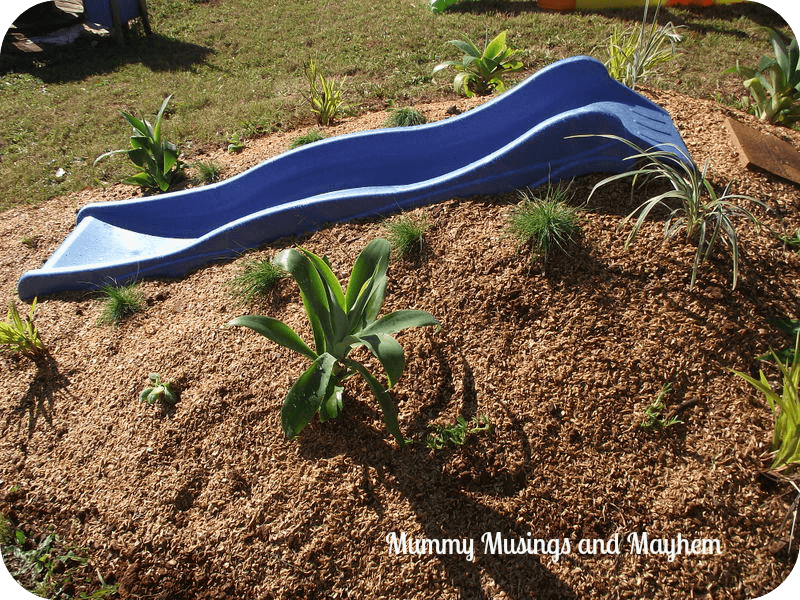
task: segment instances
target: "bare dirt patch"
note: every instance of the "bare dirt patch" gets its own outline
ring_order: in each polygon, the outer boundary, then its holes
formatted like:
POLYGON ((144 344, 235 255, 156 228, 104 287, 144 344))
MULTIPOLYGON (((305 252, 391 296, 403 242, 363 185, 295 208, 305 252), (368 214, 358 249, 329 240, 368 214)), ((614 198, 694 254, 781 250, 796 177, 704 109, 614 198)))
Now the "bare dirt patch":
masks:
MULTIPOLYGON (((429 423, 450 423, 460 415, 488 414, 494 430, 462 448, 432 452, 420 446, 397 447, 386 432, 368 388, 353 380, 341 420, 311 425, 295 442, 284 439, 278 422, 281 401, 305 360, 248 331, 225 327, 238 314, 267 313, 309 333, 294 283, 283 281, 272 300, 251 308, 236 304, 227 287, 241 261, 214 264, 180 279, 142 282, 149 308, 115 328, 97 326, 101 305, 94 294, 74 293, 41 299, 37 321, 52 360, 39 366, 21 359, 0 358, 5 391, 0 400, 0 499, 3 511, 24 528, 43 532, 52 526, 64 540, 89 548, 93 563, 119 583, 122 598, 639 598, 754 598, 774 588, 787 576, 797 556, 786 551, 788 488, 762 478, 773 420, 763 399, 727 369, 755 371, 758 354, 789 343, 766 321, 769 317, 800 317, 800 258, 769 233, 800 228, 800 199, 797 188, 770 175, 742 170, 722 124, 731 111, 714 103, 653 89, 646 93, 670 111, 697 163, 712 160, 714 181, 769 202, 771 212, 750 206, 767 225, 760 231, 741 223, 742 273, 737 290, 730 290, 730 264, 722 254, 702 269, 697 289, 687 289, 693 249, 681 240, 662 244, 660 221, 648 222, 637 243, 626 252, 618 224, 637 202, 626 186, 609 187, 592 201, 579 247, 544 270, 529 262, 502 230, 515 196, 458 198, 414 211, 434 224, 423 259, 392 264, 385 311, 414 307, 432 312, 443 324, 441 331, 409 330, 398 336, 406 351, 408 369, 393 392, 406 436, 421 436, 429 423), (667 556, 630 553, 629 534, 646 532, 651 538, 719 540, 721 554, 667 556), (391 555, 386 538, 392 531, 416 538, 474 540, 474 563, 457 554, 391 555), (487 554, 481 536, 497 532, 507 539, 570 539, 572 551, 555 561, 546 554, 487 554), (682 407, 681 424, 659 432, 639 428, 645 409, 665 382, 673 383, 668 408, 682 407), (151 371, 178 382, 180 401, 167 415, 136 400, 151 371), (579 539, 608 539, 619 534, 620 554, 580 554, 579 539)), ((131 197, 132 187, 112 186, 5 212, 0 227, 0 289, 11 298, 20 274, 41 264, 73 227, 76 209, 88 202, 131 197)), ((328 257, 342 278, 366 242, 384 233, 379 222, 363 221, 329 227, 305 238, 268 244, 253 255, 265 258, 297 242, 328 257)), ((242 154, 210 154, 232 174, 286 149, 299 131, 252 140, 242 154)), ((343 122, 333 133, 379 126, 386 112, 343 122)), ((744 114, 737 116, 800 147, 799 133, 758 124, 744 114)), ((444 118, 452 102, 421 108, 431 119, 444 118)), ((575 182, 584 198, 598 176, 575 182)))

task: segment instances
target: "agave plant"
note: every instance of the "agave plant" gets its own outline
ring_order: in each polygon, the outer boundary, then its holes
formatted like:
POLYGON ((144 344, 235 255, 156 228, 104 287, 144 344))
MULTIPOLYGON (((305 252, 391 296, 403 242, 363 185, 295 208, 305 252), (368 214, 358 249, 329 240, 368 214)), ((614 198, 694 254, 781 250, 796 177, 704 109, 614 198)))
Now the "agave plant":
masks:
POLYGON ((276 319, 265 316, 242 316, 231 321, 230 325, 247 327, 275 342, 307 357, 313 363, 295 382, 284 399, 281 415, 282 428, 288 437, 294 437, 318 414, 321 422, 337 417, 342 409, 343 381, 356 373, 364 378, 381 406, 387 429, 401 445, 406 442, 399 429, 396 408, 386 389, 365 366, 348 356, 355 347, 364 346, 377 358, 385 370, 389 390, 397 381, 406 367, 402 346, 390 335, 406 328, 440 324, 431 314, 418 310, 399 310, 377 319, 384 300, 390 249, 390 242, 379 238, 371 242, 357 257, 345 292, 332 271, 328 261, 303 248, 285 250, 275 257, 274 262, 289 273, 297 282, 314 337, 314 350, 291 327, 276 319))
POLYGON ((745 78, 743 85, 750 93, 754 101, 753 108, 757 117, 765 121, 778 124, 787 125, 800 121, 800 49, 796 38, 792 38, 788 43, 781 33, 767 27, 775 57, 763 56, 755 69, 738 65, 732 70, 745 78))
POLYGON ((503 79, 506 74, 518 71, 523 68, 523 64, 518 58, 518 51, 508 47, 506 43, 506 31, 503 31, 484 47, 483 51, 479 50, 475 44, 469 40, 453 40, 449 42, 465 54, 461 61, 446 61, 435 66, 433 70, 433 74, 448 67, 453 67, 457 72, 453 82, 453 90, 468 97, 505 91, 505 84, 503 79))
POLYGON ((140 120, 128 113, 121 111, 123 118, 133 127, 133 134, 130 139, 130 148, 110 151, 100 155, 94 162, 95 166, 103 158, 116 154, 127 154, 129 158, 139 170, 137 174, 125 179, 124 183, 135 185, 148 189, 157 189, 163 192, 167 190, 176 176, 183 170, 183 165, 178 159, 179 152, 177 146, 163 138, 161 130, 163 115, 172 96, 171 94, 162 103, 154 125, 144 119, 140 120))

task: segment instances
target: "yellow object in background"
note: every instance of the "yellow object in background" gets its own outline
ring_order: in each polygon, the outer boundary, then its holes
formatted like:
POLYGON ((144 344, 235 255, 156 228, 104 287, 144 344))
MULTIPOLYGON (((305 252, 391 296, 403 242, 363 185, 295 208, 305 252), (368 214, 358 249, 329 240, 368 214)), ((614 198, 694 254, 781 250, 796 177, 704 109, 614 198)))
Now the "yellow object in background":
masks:
MULTIPOLYGON (((538 0, 537 4, 540 8, 554 10, 592 10, 612 8, 627 8, 644 6, 647 0, 538 0)), ((746 0, 662 0, 660 3, 666 6, 709 6, 723 4, 728 4, 744 2, 746 0)), ((657 2, 654 1, 649 4, 655 5, 657 2)))

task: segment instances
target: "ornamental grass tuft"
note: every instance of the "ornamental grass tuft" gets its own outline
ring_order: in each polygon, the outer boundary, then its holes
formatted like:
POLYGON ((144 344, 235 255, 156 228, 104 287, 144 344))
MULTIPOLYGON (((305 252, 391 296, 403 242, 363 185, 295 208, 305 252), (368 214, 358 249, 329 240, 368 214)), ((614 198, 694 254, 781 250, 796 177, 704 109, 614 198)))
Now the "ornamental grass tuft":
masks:
POLYGON ((533 258, 541 258, 545 263, 555 249, 565 252, 568 244, 575 242, 581 231, 579 209, 569 204, 573 197, 571 182, 561 182, 555 185, 549 183, 543 195, 536 195, 529 188, 519 192, 522 201, 509 215, 507 221, 507 230, 512 237, 516 239, 520 246, 528 245, 533 258))

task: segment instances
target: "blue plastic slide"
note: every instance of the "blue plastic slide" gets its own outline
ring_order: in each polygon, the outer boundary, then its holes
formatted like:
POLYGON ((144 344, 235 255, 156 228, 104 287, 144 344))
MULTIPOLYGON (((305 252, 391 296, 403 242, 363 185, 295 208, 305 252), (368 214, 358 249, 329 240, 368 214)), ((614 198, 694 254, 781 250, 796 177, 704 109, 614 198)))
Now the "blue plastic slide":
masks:
POLYGON ((66 290, 91 289, 113 282, 120 284, 145 277, 175 277, 215 260, 228 258, 281 237, 312 233, 326 223, 390 213, 459 196, 500 193, 595 172, 621 172, 631 167, 631 149, 623 143, 599 137, 568 138, 580 134, 611 134, 629 139, 643 148, 669 143, 689 155, 667 112, 609 77, 602 63, 588 57, 573 57, 548 66, 500 96, 472 110, 444 121, 413 127, 373 130, 331 138, 281 154, 243 173, 217 184, 141 199, 91 204, 79 210, 76 228, 40 269, 29 271, 21 277, 17 291, 23 299, 66 290))

